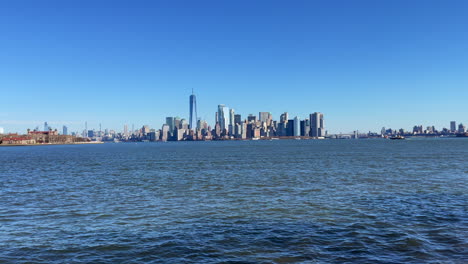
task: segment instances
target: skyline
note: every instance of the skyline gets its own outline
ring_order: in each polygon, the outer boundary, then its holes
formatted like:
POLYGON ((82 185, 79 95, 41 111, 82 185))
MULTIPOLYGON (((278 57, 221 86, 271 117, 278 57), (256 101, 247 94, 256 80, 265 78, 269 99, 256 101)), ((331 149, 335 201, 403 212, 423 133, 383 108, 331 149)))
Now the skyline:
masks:
POLYGON ((3 100, 0 115, 0 126, 7 132, 22 132, 46 122, 58 128, 66 125, 70 131, 81 131, 86 121, 89 129, 101 126, 119 131, 126 125, 161 127, 167 116, 179 116, 188 119, 187 96, 193 88, 197 97, 197 116, 213 125, 217 105, 224 104, 245 116, 268 110, 277 120, 283 111, 303 119, 316 110, 326 114, 328 132, 377 131, 382 127, 411 129, 415 125, 448 127, 449 122, 468 123, 467 97, 468 37, 464 32, 468 26, 467 3, 463 1, 452 1, 448 4, 432 1, 395 1, 384 3, 365 1, 342 3, 297 1, 294 5, 285 5, 278 1, 225 3, 217 1, 156 3, 143 1, 138 4, 118 1, 96 3, 92 1, 69 2, 55 1, 17 1, 1 4, 0 13, 0 87, 9 100, 3 100))
MULTIPOLYGON (((203 135, 208 131, 213 133, 218 133, 216 127, 219 126, 220 134, 226 132, 225 136, 240 136, 245 133, 246 127, 237 127, 238 123, 246 125, 256 120, 261 121, 254 126, 248 129, 259 128, 274 129, 275 136, 285 136, 285 133, 289 133, 289 136, 298 136, 323 137, 326 135, 339 135, 343 134, 352 135, 356 135, 367 132, 356 130, 349 132, 329 133, 324 127, 324 114, 319 112, 315 112, 304 118, 292 115, 290 120, 288 112, 283 112, 277 120, 270 112, 259 112, 258 116, 255 114, 244 115, 223 104, 219 104, 215 116, 215 121, 212 125, 205 120, 197 117, 197 110, 196 95, 193 90, 189 97, 189 119, 178 116, 166 116, 165 121, 159 130, 159 133, 167 128, 170 135, 174 132, 175 127, 185 130, 183 135, 187 136, 189 131, 196 132, 205 128, 203 135), (288 120, 293 123, 292 127, 285 127, 288 120), (308 129, 304 128, 307 123, 308 129)), ((132 129, 128 131, 129 124, 125 124, 122 130, 106 127, 102 130, 102 123, 99 123, 99 129, 87 127, 89 122, 85 121, 83 131, 78 130, 70 133, 78 135, 83 133, 83 137, 89 137, 89 133, 99 133, 101 138, 103 132, 112 131, 125 137, 136 134, 142 133, 142 128, 144 136, 151 129, 153 132, 158 130, 157 127, 150 126, 146 123, 135 130, 135 124, 131 124, 132 129)), ((437 127, 433 125, 421 124, 414 125, 412 129, 413 133, 420 134, 431 134, 435 132, 438 135, 441 131, 444 135, 447 133, 458 133, 462 134, 466 132, 466 123, 451 120, 449 126, 437 127)), ((33 128, 28 127, 27 131, 44 131, 55 130, 60 134, 68 135, 68 125, 62 122, 50 122, 45 121, 41 130, 39 124, 33 128), (62 129, 63 133, 59 132, 59 127, 49 126, 55 124, 63 124, 62 129)), ((411 129, 386 127, 382 127, 379 135, 389 135, 410 133, 411 129)), ((379 134, 378 130, 367 130, 368 135, 374 136, 379 134)), ((4 131, 4 127, 0 127, 0 134, 7 134, 11 131, 4 131)), ((208 133, 208 139, 212 135, 208 133)), ((269 133, 263 130, 263 133, 269 133)))
MULTIPOLYGON (((189 130, 191 127, 192 117, 196 127, 198 121, 206 121, 208 126, 214 127, 215 123, 219 123, 222 130, 227 128, 227 123, 233 123, 235 114, 236 115, 244 116, 246 121, 249 116, 257 117, 259 120, 263 120, 262 115, 266 114, 273 120, 278 121, 283 120, 283 114, 289 114, 295 119, 304 120, 306 119, 315 124, 319 127, 323 127, 323 113, 317 112, 321 115, 320 120, 314 120, 309 118, 311 114, 307 114, 305 117, 294 115, 294 113, 282 112, 279 117, 275 117, 271 112, 258 112, 258 117, 256 113, 246 113, 238 112, 234 109, 224 104, 218 104, 213 123, 207 122, 208 119, 203 119, 197 116, 197 106, 196 95, 193 90, 189 97, 189 111, 187 116, 169 115, 164 118, 164 122, 159 126, 149 125, 149 123, 138 124, 130 123, 125 123, 119 128, 113 128, 105 127, 102 130, 102 122, 96 123, 97 127, 94 127, 92 122, 88 127, 88 121, 80 122, 48 121, 40 121, 36 120, 32 121, 22 121, 21 124, 27 126, 26 130, 29 129, 40 129, 42 125, 46 131, 46 125, 51 129, 57 129, 59 132, 62 127, 80 134, 83 129, 86 131, 90 130, 95 131, 113 130, 117 132, 125 132, 131 125, 132 129, 132 132, 136 131, 140 128, 138 127, 147 126, 154 128, 162 127, 164 125, 168 123, 168 118, 172 119, 177 118, 181 120, 186 120, 189 130), (73 128, 78 127, 78 129, 70 129, 70 125, 73 128), (80 130, 80 125, 82 126, 80 130)), ((438 126, 431 124, 413 124, 412 128, 383 126, 382 128, 398 130, 403 129, 409 131, 416 126, 427 127, 434 127, 440 129, 444 129, 446 128, 453 131, 453 126, 464 125, 468 123, 451 120, 449 124, 438 126)), ((320 133, 335 134, 352 134, 357 131, 362 132, 367 132, 378 133, 379 128, 375 128, 367 131, 358 130, 334 133, 330 133, 327 129, 320 133)), ((5 121, 0 121, 0 130, 3 133, 20 133, 24 131, 10 131, 1 125, 5 121)), ((316 134, 319 132, 313 132, 316 134)))

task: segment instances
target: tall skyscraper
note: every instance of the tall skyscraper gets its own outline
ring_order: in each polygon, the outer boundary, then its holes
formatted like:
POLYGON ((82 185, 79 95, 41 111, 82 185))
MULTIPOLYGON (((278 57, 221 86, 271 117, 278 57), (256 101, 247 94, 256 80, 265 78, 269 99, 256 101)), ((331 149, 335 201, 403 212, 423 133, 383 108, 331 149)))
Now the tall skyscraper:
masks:
POLYGON ((128 137, 128 126, 126 123, 124 126, 124 136, 125 138, 128 137))
POLYGON ((306 120, 300 121, 301 132, 301 136, 309 136, 310 132, 310 124, 309 119, 304 119, 306 120))
POLYGON ((173 134, 175 127, 175 118, 173 117, 166 117, 166 125, 168 125, 168 129, 169 137, 173 134))
POLYGON ((456 123, 456 121, 451 121, 450 124, 450 130, 451 132, 455 132, 457 130, 456 126, 457 128, 456 123))
POLYGON ((235 124, 235 110, 231 108, 229 111, 229 125, 234 126, 235 124))
POLYGON ((68 130, 67 126, 64 125, 63 128, 62 134, 64 135, 68 135, 68 130))
POLYGON ((169 129, 170 129, 168 124, 164 124, 162 127, 161 134, 161 140, 163 141, 167 141, 170 136, 169 133, 169 129))
POLYGON ((292 119, 288 120, 288 125, 286 129, 286 136, 295 136, 295 131, 296 127, 295 123, 295 119, 292 119))
POLYGON ((280 122, 283 123, 287 123, 288 119, 288 114, 287 112, 283 112, 285 113, 281 114, 280 118, 280 122))
POLYGON ((190 95, 190 103, 189 101, 190 107, 189 125, 189 129, 194 129, 198 127, 196 127, 197 117, 197 108, 196 97, 193 92, 193 88, 192 90, 192 95, 190 95))
POLYGON ((234 117, 234 123, 236 124, 240 124, 242 123, 241 116, 240 114, 235 114, 234 117))
POLYGON ((296 116, 294 119, 294 136, 298 137, 299 136, 301 135, 300 126, 300 119, 296 116))
POLYGON ((217 113, 218 120, 217 120, 220 126, 220 128, 223 132, 225 129, 228 130, 229 120, 229 108, 222 104, 220 105, 218 105, 218 115, 217 113))
POLYGON ((228 129, 229 131, 229 135, 234 136, 235 132, 235 110, 231 108, 229 111, 229 124, 228 129))
POLYGON ((47 122, 44 122, 44 131, 49 131, 49 127, 47 122))
POLYGON ((323 114, 319 112, 316 112, 310 115, 310 127, 311 125, 310 132, 310 136, 315 137, 324 137, 325 135, 324 123, 324 119, 323 114))

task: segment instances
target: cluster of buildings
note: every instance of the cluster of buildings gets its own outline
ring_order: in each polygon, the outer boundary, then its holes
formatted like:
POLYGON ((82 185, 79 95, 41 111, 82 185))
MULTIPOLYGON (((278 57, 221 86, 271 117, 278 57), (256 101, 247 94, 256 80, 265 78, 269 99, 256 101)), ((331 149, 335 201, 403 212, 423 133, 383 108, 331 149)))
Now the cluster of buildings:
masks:
MULTIPOLYGON (((273 120, 271 113, 267 112, 260 112, 258 116, 250 114, 244 119, 238 114, 224 105, 219 105, 216 114, 216 124, 212 127, 204 120, 191 121, 180 117, 167 117, 165 123, 161 129, 152 129, 146 125, 137 130, 132 130, 130 133, 126 124, 123 133, 115 133, 115 131, 105 131, 101 140, 106 141, 176 141, 217 140, 237 140, 271 138, 289 138, 293 137, 322 138, 326 136, 323 114, 317 112, 309 115, 311 117, 301 121, 298 117, 289 119, 288 113, 283 113, 278 121, 273 120)), ((88 136, 95 132, 89 131, 88 136)))
POLYGON ((86 138, 77 137, 72 135, 68 135, 60 134, 57 130, 53 130, 50 128, 46 131, 32 130, 28 129, 26 135, 20 135, 16 133, 12 134, 0 134, 0 144, 5 145, 21 145, 44 144, 67 144, 83 142, 87 142, 90 140, 86 138))
POLYGON ((137 130, 132 127, 130 131, 127 124, 124 126, 123 133, 117 133, 113 130, 97 131, 85 129, 83 135, 94 140, 111 141, 174 141, 217 140, 237 140, 271 138, 288 138, 295 137, 318 138, 323 138, 327 135, 324 126, 324 114, 317 112, 310 114, 308 118, 302 120, 297 117, 290 118, 288 113, 283 113, 280 117, 279 121, 273 120, 273 115, 269 112, 259 112, 258 116, 250 114, 245 119, 233 109, 222 104, 218 106, 215 116, 215 123, 212 127, 204 120, 197 118, 197 107, 196 96, 192 93, 189 98, 189 119, 171 116, 166 118, 165 122, 160 129, 153 129, 146 125, 137 130))
POLYGON ((398 135, 409 136, 456 136, 465 135, 467 132, 466 126, 461 123, 457 125, 456 121, 450 121, 450 128, 442 128, 442 130, 438 130, 433 126, 428 126, 424 128, 422 125, 415 125, 411 131, 407 131, 403 129, 395 130, 391 129, 387 129, 383 127, 380 134, 382 136, 394 136, 398 135))
MULTIPOLYGON (((241 115, 235 113, 234 109, 230 109, 224 105, 219 105, 216 114, 214 127, 212 127, 204 120, 198 120, 196 122, 177 117, 167 117, 165 123, 162 128, 157 130, 151 129, 147 126, 143 126, 137 133, 137 135, 131 135, 130 140, 141 139, 151 141, 159 141, 206 140, 236 140, 271 138, 305 137, 318 138, 324 138, 326 134, 324 127, 323 113, 314 113, 310 115, 310 119, 300 120, 297 116, 289 120, 288 113, 281 114, 281 121, 274 121, 270 112, 260 112, 258 116, 250 114, 247 118, 243 119, 241 115)), ((123 136, 127 136, 125 132, 123 136)))
POLYGON ((216 140, 234 140, 284 138, 310 138, 314 139, 331 138, 358 138, 387 137, 400 135, 407 136, 468 136, 466 128, 462 123, 458 124, 454 121, 450 121, 450 128, 444 128, 438 131, 433 125, 425 128, 421 125, 414 126, 412 131, 407 131, 403 129, 396 130, 383 128, 380 133, 370 132, 362 135, 357 131, 347 134, 328 135, 324 125, 324 115, 319 112, 314 112, 304 119, 297 117, 290 117, 287 112, 280 115, 279 120, 274 120, 271 112, 259 112, 258 116, 250 114, 244 118, 232 108, 222 104, 218 105, 215 115, 215 122, 212 127, 204 120, 198 119, 196 97, 192 90, 189 100, 189 119, 170 116, 165 118, 165 122, 160 129, 150 128, 147 124, 136 130, 132 124, 131 130, 126 124, 122 132, 106 129, 102 131, 100 123, 98 131, 88 129, 86 121, 83 132, 73 132, 69 134, 67 126, 63 126, 61 135, 57 129, 53 130, 45 121, 43 130, 36 129, 27 131, 26 135, 11 134, 5 135, 0 127, 0 144, 39 144, 43 143, 62 144, 92 141, 179 141, 216 140))

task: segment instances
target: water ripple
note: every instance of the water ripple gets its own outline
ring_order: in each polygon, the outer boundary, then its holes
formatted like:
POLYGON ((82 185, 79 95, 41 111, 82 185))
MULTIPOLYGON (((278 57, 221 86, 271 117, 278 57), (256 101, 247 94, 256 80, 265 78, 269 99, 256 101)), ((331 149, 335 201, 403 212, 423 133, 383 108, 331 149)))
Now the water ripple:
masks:
POLYGON ((468 154, 468 141, 463 139, 435 140, 427 139, 395 143, 387 140, 329 141, 188 142, 157 144, 109 144, 89 146, 56 146, 9 148, 1 148, 0 184, 0 263, 284 263, 465 263, 468 259, 468 154))

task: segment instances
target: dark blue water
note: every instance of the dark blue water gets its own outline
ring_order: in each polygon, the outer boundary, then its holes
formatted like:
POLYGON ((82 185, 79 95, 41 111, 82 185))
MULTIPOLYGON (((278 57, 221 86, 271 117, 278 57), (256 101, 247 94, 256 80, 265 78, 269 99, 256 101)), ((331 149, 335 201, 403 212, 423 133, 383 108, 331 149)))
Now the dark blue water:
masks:
POLYGON ((400 141, 380 140, 304 140, 229 142, 133 143, 90 145, 11 147, 0 147, 0 263, 314 263, 468 263, 468 139, 425 139, 400 141))

